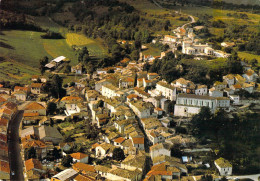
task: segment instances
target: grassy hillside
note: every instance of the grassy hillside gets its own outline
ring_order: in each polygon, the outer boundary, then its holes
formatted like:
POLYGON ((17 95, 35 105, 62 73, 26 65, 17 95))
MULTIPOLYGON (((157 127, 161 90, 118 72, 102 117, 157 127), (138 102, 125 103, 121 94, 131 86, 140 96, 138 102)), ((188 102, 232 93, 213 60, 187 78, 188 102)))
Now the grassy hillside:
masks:
POLYGON ((260 1, 256 0, 223 0, 228 3, 239 4, 249 4, 256 5, 260 5, 260 1))
POLYGON ((44 56, 48 56, 50 57, 48 53, 45 50, 41 40, 40 35, 42 35, 43 34, 39 32, 27 31, 21 31, 14 30, 10 31, 3 31, 1 37, 1 43, 0 48, 1 56, 2 56, 7 60, 12 59, 18 62, 23 63, 32 67, 37 67, 37 69, 39 64, 38 60, 44 56))
POLYGON ((26 65, 13 61, 9 60, 8 62, 4 61, 5 62, 0 62, 0 80, 15 82, 26 83, 28 83, 31 77, 31 75, 35 75, 39 74, 39 70, 26 65))
POLYGON ((66 41, 69 46, 71 46, 75 45, 80 47, 85 46, 88 48, 90 55, 90 56, 94 56, 98 58, 101 58, 107 55, 107 51, 104 46, 101 40, 99 39, 94 39, 88 38, 85 36, 81 34, 72 33, 68 33, 66 36, 66 41))

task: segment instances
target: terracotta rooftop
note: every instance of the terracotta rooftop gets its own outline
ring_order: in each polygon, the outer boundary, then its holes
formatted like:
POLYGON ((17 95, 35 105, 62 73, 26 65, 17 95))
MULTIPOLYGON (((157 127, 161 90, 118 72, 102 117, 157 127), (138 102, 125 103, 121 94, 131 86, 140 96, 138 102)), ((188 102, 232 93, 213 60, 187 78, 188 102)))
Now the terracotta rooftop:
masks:
POLYGON ((132 138, 134 144, 144 144, 144 138, 143 137, 137 138, 139 137, 135 138, 132 138))
POLYGON ((88 155, 83 153, 77 152, 78 153, 74 153, 70 154, 72 158, 79 160, 84 158, 87 157, 88 157, 88 155))
POLYGON ((31 86, 33 88, 40 88, 44 85, 41 83, 32 83, 31 86))
POLYGON ((31 158, 33 159, 26 160, 25 163, 26 171, 29 171, 35 168, 38 169, 42 170, 43 168, 41 162, 39 160, 35 159, 31 158))
POLYGON ((82 171, 87 172, 95 172, 95 167, 94 166, 83 163, 78 162, 76 163, 72 166, 74 170, 80 170, 82 173, 82 171))
POLYGON ((39 110, 46 109, 44 106, 36 102, 34 102, 30 103, 30 104, 26 106, 25 110, 39 110))
POLYGON ((120 137, 116 139, 115 138, 114 142, 118 143, 122 144, 121 143, 125 141, 126 140, 122 137, 120 137))
POLYGON ((37 112, 35 113, 24 113, 23 116, 26 117, 32 117, 39 116, 39 113, 37 112))

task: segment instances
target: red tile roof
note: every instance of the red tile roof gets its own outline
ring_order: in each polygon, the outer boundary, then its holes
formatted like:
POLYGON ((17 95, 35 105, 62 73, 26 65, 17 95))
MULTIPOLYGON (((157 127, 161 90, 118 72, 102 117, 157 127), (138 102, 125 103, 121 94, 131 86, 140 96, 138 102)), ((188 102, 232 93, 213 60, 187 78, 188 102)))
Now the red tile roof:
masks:
POLYGON ((0 169, 1 171, 9 174, 10 172, 10 170, 9 163, 4 161, 0 161, 0 169))
POLYGON ((23 147, 24 149, 32 147, 40 148, 44 148, 46 146, 45 143, 39 140, 33 140, 31 141, 23 142, 23 147))
POLYGON ((76 170, 88 172, 95 172, 94 166, 83 163, 78 162, 76 163, 72 166, 74 170, 76 170))
POLYGON ((46 108, 42 105, 36 102, 34 102, 30 103, 30 104, 26 106, 25 110, 42 110, 46 108))
POLYGON ((27 172, 35 168, 38 169, 42 170, 43 169, 42 165, 40 161, 36 159, 28 159, 30 160, 26 160, 25 163, 26 170, 27 172))
POLYGON ((133 143, 136 144, 144 144, 144 138, 142 137, 138 138, 133 138, 133 143))
POLYGON ((241 89, 243 87, 239 84, 236 84, 232 86, 236 89, 241 89))
POLYGON ((8 119, 1 117, 0 118, 0 126, 7 126, 9 121, 8 119))
POLYGON ((115 138, 114 142, 118 143, 122 144, 121 143, 125 141, 126 140, 122 137, 120 137, 116 139, 115 138))
POLYGON ((39 115, 38 111, 37 113, 24 113, 23 116, 26 117, 32 117, 39 116, 39 115))
POLYGON ((23 91, 27 92, 28 91, 28 87, 25 87, 15 86, 14 91, 23 91))
POLYGON ((44 85, 41 83, 32 83, 31 86, 33 88, 40 88, 44 85))
POLYGON ((86 157, 88 157, 88 155, 83 153, 77 152, 78 153, 73 153, 72 152, 71 157, 78 160, 82 159, 86 157))

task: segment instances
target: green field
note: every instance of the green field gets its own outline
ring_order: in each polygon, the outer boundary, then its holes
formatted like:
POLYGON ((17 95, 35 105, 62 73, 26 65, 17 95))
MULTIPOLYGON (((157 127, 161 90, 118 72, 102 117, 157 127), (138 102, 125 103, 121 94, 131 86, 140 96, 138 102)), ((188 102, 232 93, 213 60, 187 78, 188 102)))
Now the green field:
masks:
POLYGON ((90 56, 94 56, 97 58, 101 58, 107 55, 107 51, 104 46, 101 40, 99 39, 94 39, 88 38, 85 36, 81 34, 72 33, 68 33, 66 36, 66 41, 69 46, 71 46, 75 45, 80 47, 85 46, 88 48, 90 55, 90 56))
MULTIPOLYGON (((71 65, 77 64, 77 57, 76 52, 72 49, 71 45, 85 46, 89 49, 90 55, 99 58, 104 57, 107 53, 103 45, 102 44, 101 40, 97 40, 89 39, 82 35, 79 35, 75 33, 67 33, 67 39, 41 39, 40 35, 44 34, 40 32, 26 31, 13 30, 11 31, 3 31, 1 35, 0 44, 0 54, 1 59, 8 60, 13 60, 27 65, 38 69, 39 63, 39 59, 45 56, 47 56, 51 59, 62 55, 66 57, 71 61, 71 65)), ((45 22, 47 28, 53 24, 47 25, 51 22, 46 20, 46 18, 41 22, 42 26, 45 22)), ((53 27, 53 30, 59 30, 63 31, 63 27, 59 29, 58 25, 53 27)))
POLYGON ((146 55, 159 56, 161 55, 161 50, 157 48, 153 47, 149 45, 146 45, 148 49, 143 51, 142 50, 143 55, 146 55))
POLYGON ((31 76, 31 75, 35 75, 39 74, 39 73, 38 69, 33 68, 20 63, 11 61, 12 62, 0 62, 0 80, 15 82, 26 83, 30 80, 31 76))
MULTIPOLYGON (((170 28, 174 29, 188 22, 189 21, 181 21, 178 19, 182 16, 187 18, 188 16, 184 14, 180 15, 176 15, 174 10, 167 9, 158 7, 153 3, 148 0, 142 0, 141 2, 137 2, 137 0, 121 0, 119 1, 125 2, 131 5, 141 12, 142 12, 142 17, 144 17, 148 19, 153 19, 161 21, 164 20, 162 21, 170 20, 172 27, 170 28)), ((157 33, 164 34, 164 32, 155 32, 157 33)))
POLYGON ((23 63, 32 67, 36 67, 38 68, 39 63, 39 59, 43 57, 44 56, 48 56, 51 58, 47 52, 46 52, 42 43, 42 38, 41 40, 40 35, 43 33, 28 31, 19 31, 14 30, 10 31, 2 31, 3 35, 1 35, 1 40, 0 50, 1 56, 5 58, 7 60, 11 59, 21 63, 23 63))
POLYGON ((238 56, 243 59, 245 59, 251 61, 253 59, 259 60, 258 61, 258 66, 260 66, 260 55, 256 55, 244 52, 238 52, 238 56))

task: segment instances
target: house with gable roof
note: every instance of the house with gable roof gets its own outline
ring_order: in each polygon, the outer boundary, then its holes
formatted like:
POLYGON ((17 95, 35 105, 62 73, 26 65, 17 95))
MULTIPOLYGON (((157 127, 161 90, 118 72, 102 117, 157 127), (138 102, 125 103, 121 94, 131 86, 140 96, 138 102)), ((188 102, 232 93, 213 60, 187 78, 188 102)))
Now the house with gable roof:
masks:
POLYGON ((25 106, 24 113, 37 113, 41 116, 46 116, 46 108, 41 104, 37 102, 33 102, 29 103, 26 107, 25 106))
POLYGON ((32 180, 36 179, 40 179, 41 176, 46 172, 43 168, 42 164, 41 163, 38 159, 34 159, 32 158, 30 159, 25 161, 25 168, 26 174, 28 179, 32 179, 32 180))
POLYGON ((70 154, 71 158, 72 156, 73 162, 74 163, 78 163, 76 162, 84 163, 88 163, 89 161, 89 156, 86 154, 79 152, 75 153, 70 154))
POLYGON ((156 157, 162 155, 171 156, 171 144, 167 143, 158 143, 150 147, 150 153, 152 160, 156 157))
POLYGON ((232 166, 229 161, 228 161, 223 158, 220 158, 216 160, 215 159, 214 163, 217 168, 218 169, 221 176, 227 176, 232 175, 232 166))

